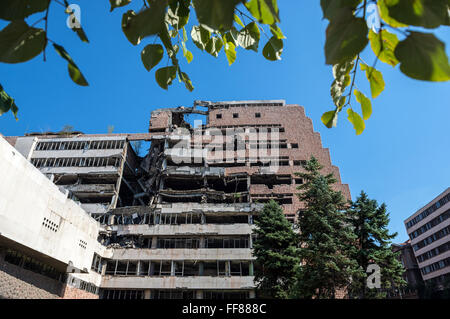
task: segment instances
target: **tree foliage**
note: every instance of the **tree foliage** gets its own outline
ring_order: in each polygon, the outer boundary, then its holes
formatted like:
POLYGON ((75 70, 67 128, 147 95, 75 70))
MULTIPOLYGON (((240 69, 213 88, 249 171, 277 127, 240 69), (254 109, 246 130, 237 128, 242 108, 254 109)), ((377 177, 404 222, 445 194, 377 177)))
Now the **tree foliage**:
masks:
POLYGON ((376 200, 369 199, 366 193, 362 191, 359 197, 353 202, 349 211, 349 222, 352 226, 354 234, 357 236, 357 249, 352 257, 357 261, 361 271, 358 278, 353 278, 352 284, 350 289, 353 297, 360 298, 382 298, 386 297, 386 290, 400 287, 406 284, 402 278, 404 269, 398 258, 398 253, 394 253, 391 248, 391 240, 397 236, 397 233, 390 234, 388 229, 389 219, 389 214, 384 203, 379 206, 376 200), (368 268, 369 264, 375 264, 379 266, 381 270, 381 290, 368 289, 366 284, 368 275, 366 271, 368 268))
MULTIPOLYGON (((329 128, 337 125, 338 114, 347 107, 348 120, 353 124, 357 134, 361 134, 372 112, 372 103, 355 85, 358 68, 364 71, 370 84, 372 100, 386 88, 382 74, 375 68, 378 60, 394 67, 398 65, 401 72, 414 79, 429 81, 448 81, 450 77, 450 67, 445 50, 445 44, 428 30, 442 26, 449 26, 449 0, 320 0, 324 18, 329 20, 324 50, 326 63, 332 66, 334 80, 331 86, 331 95, 335 108, 323 114, 322 121, 329 128), (371 66, 362 60, 361 55, 370 42, 375 61, 371 66), (361 105, 362 117, 351 104, 353 94, 361 105), (380 21, 380 26, 371 30, 367 27, 367 20, 380 21)), ((150 39, 152 44, 147 43, 140 52, 144 68, 151 72, 166 56, 170 64, 155 69, 155 82, 166 91, 176 78, 190 91, 194 90, 194 86, 187 73, 183 72, 184 65, 180 55, 190 64, 194 58, 189 39, 202 51, 217 58, 223 51, 230 66, 236 61, 238 47, 257 52, 262 47, 262 55, 269 61, 281 60, 285 37, 279 26, 281 19, 280 11, 276 0, 110 0, 110 11, 123 10, 121 25, 124 35, 132 45, 137 46, 150 39), (135 4, 139 9, 126 9, 135 4), (265 42, 264 46, 259 46, 262 38, 265 42)), ((0 63, 18 63, 28 61, 41 53, 45 56, 47 44, 51 42, 54 48, 68 63, 69 76, 77 85, 88 86, 87 81, 74 61, 63 47, 50 38, 47 27, 50 7, 59 7, 67 13, 74 24, 72 29, 82 42, 89 43, 87 36, 66 0, 1 0, 0 5, 0 19, 10 22, 0 33, 0 63), (43 14, 41 18, 29 25, 25 20, 43 14), (42 22, 44 27, 37 27, 42 22)), ((1 88, 2 104, 10 105, 6 92, 1 88)), ((17 107, 2 106, 1 112, 11 109, 16 116, 17 107)))
POLYGON ((446 0, 320 0, 324 16, 329 22, 326 33, 325 53, 326 63, 333 66, 333 74, 335 79, 331 86, 331 95, 335 105, 334 110, 326 112, 322 115, 322 122, 329 128, 337 125, 338 114, 347 107, 347 119, 352 123, 357 135, 365 130, 365 121, 369 119, 372 112, 372 103, 360 90, 354 89, 358 67, 364 72, 369 83, 372 99, 378 97, 385 88, 385 84, 382 73, 375 68, 378 60, 394 67, 400 64, 400 71, 409 77, 414 79, 427 81, 450 81, 450 66, 445 50, 445 44, 430 32, 415 31, 421 28, 430 29, 449 25, 450 3, 446 0), (374 61, 371 67, 363 61, 361 54, 369 43, 374 55, 374 61), (352 93, 361 107, 362 117, 351 105, 352 93), (370 30, 367 26, 366 19, 379 24, 370 30), (403 39, 398 39, 399 34, 403 39))
POLYGON ((305 182, 297 188, 302 192, 298 195, 306 208, 299 213, 297 224, 299 231, 299 240, 301 244, 299 255, 301 261, 292 295, 298 298, 334 298, 338 290, 344 291, 349 285, 351 279, 358 271, 358 265, 352 257, 356 248, 356 238, 350 226, 346 220, 346 201, 341 193, 332 189, 332 186, 336 181, 332 174, 323 175, 319 172, 323 166, 313 157, 305 165, 306 173, 297 173, 305 182))
POLYGON ((271 200, 264 207, 255 222, 257 227, 254 231, 256 238, 253 244, 253 253, 256 258, 255 281, 258 286, 258 291, 259 297, 266 297, 282 299, 287 298, 295 276, 295 270, 299 262, 297 255, 297 247, 298 239, 292 228, 291 224, 285 217, 280 206, 275 201, 271 200))

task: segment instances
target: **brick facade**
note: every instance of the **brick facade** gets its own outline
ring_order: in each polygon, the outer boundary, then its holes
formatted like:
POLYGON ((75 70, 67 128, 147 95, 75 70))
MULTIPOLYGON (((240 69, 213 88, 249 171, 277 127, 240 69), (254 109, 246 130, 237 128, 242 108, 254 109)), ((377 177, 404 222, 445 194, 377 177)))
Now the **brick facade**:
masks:
POLYGON ((7 299, 58 299, 61 292, 62 286, 63 284, 57 281, 33 272, 24 269, 6 262, 0 260, 0 298, 7 299))

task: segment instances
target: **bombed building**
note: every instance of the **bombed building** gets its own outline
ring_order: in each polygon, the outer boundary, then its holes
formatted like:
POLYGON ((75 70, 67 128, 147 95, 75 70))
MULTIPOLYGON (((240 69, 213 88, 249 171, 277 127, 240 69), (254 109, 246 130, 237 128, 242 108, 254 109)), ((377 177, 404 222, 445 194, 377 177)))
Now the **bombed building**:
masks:
POLYGON ((107 134, 87 135, 80 132, 29 134, 25 136, 1 138, 1 153, 0 170, 6 177, 0 188, 0 297, 15 298, 15 287, 28 297, 131 299, 159 299, 182 298, 204 299, 255 298, 254 265, 252 250, 254 221, 265 202, 273 199, 281 205, 287 219, 294 222, 297 214, 304 207, 296 195, 298 185, 304 182, 295 175, 313 154, 324 167, 323 173, 333 173, 337 180, 336 188, 350 200, 349 186, 341 183, 339 169, 332 165, 328 149, 322 147, 320 135, 313 130, 312 121, 305 115, 303 107, 286 104, 284 100, 219 102, 195 101, 193 107, 162 108, 152 112, 148 132, 140 134, 107 134), (142 141, 148 146, 141 155, 131 146, 142 141), (28 196, 19 203, 19 188, 27 186, 28 196), (36 208, 35 196, 46 199, 36 208))

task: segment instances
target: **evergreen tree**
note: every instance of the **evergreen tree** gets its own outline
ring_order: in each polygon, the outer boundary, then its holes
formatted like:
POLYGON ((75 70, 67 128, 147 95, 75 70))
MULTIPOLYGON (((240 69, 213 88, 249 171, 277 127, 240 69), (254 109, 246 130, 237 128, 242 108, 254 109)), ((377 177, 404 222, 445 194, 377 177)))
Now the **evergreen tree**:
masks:
POLYGON ((402 264, 398 259, 398 253, 394 253, 391 248, 391 240, 397 236, 397 233, 389 234, 388 225, 390 220, 384 203, 379 206, 376 200, 369 199, 366 193, 362 191, 359 197, 353 202, 349 211, 349 223, 353 225, 353 230, 358 239, 358 248, 354 257, 357 261, 362 272, 359 277, 354 279, 351 289, 352 295, 359 298, 382 298, 386 297, 385 289, 398 289, 405 284, 402 275, 404 271, 402 264), (370 274, 365 273, 369 264, 375 264, 379 266, 381 271, 381 290, 367 288, 367 278, 370 274))
POLYGON ((284 299, 288 297, 288 293, 295 274, 295 268, 299 261, 296 255, 298 240, 290 222, 286 219, 280 206, 275 201, 271 200, 264 207, 255 222, 257 227, 254 231, 256 238, 253 244, 253 253, 256 258, 255 279, 258 289, 258 296, 262 297, 284 299))
POLYGON ((299 213, 297 224, 300 232, 299 237, 301 244, 298 255, 301 259, 301 264, 297 271, 296 283, 292 293, 292 297, 303 298, 335 298, 337 290, 345 290, 350 283, 350 278, 357 270, 357 262, 350 257, 355 249, 355 238, 350 226, 346 221, 346 201, 341 193, 333 190, 332 186, 336 181, 332 174, 320 175, 321 164, 312 156, 305 166, 306 173, 297 173, 305 182, 297 188, 302 191, 298 196, 305 205, 305 209, 299 213))

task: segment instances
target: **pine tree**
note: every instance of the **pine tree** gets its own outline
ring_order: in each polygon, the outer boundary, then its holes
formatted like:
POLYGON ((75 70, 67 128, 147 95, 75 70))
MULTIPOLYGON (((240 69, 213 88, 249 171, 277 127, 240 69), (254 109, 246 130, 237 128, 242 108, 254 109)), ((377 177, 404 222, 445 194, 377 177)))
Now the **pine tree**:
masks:
POLYGON ((312 156, 305 166, 306 173, 297 173, 305 182, 297 188, 302 191, 298 196, 305 205, 305 209, 299 213, 297 224, 300 232, 299 237, 301 244, 299 251, 299 256, 301 260, 301 264, 297 271, 296 283, 292 292, 292 297, 303 298, 335 298, 336 291, 346 289, 350 283, 350 278, 357 270, 357 262, 351 259, 352 252, 355 248, 355 237, 346 221, 346 201, 341 193, 333 190, 332 186, 336 181, 332 174, 320 175, 321 164, 312 156))
POLYGON ((357 261, 362 271, 362 275, 354 280, 351 290, 354 297, 365 298, 384 298, 386 295, 385 290, 399 288, 405 284, 402 275, 404 271, 403 267, 398 259, 398 253, 394 253, 391 248, 391 240, 397 236, 397 233, 389 234, 388 225, 390 220, 384 203, 379 206, 376 200, 369 199, 366 193, 362 191, 359 197, 353 202, 349 211, 349 221, 353 226, 353 230, 358 239, 358 248, 354 257, 357 261), (366 282, 368 275, 366 271, 369 264, 375 264, 379 266, 381 271, 381 290, 369 289, 366 282))
POLYGON ((280 206, 275 201, 271 200, 264 207, 255 222, 257 227, 254 231, 256 238, 253 244, 253 253, 256 258, 255 277, 257 284, 259 297, 286 299, 295 274, 295 268, 299 261, 296 254, 298 240, 290 222, 286 219, 280 206))

